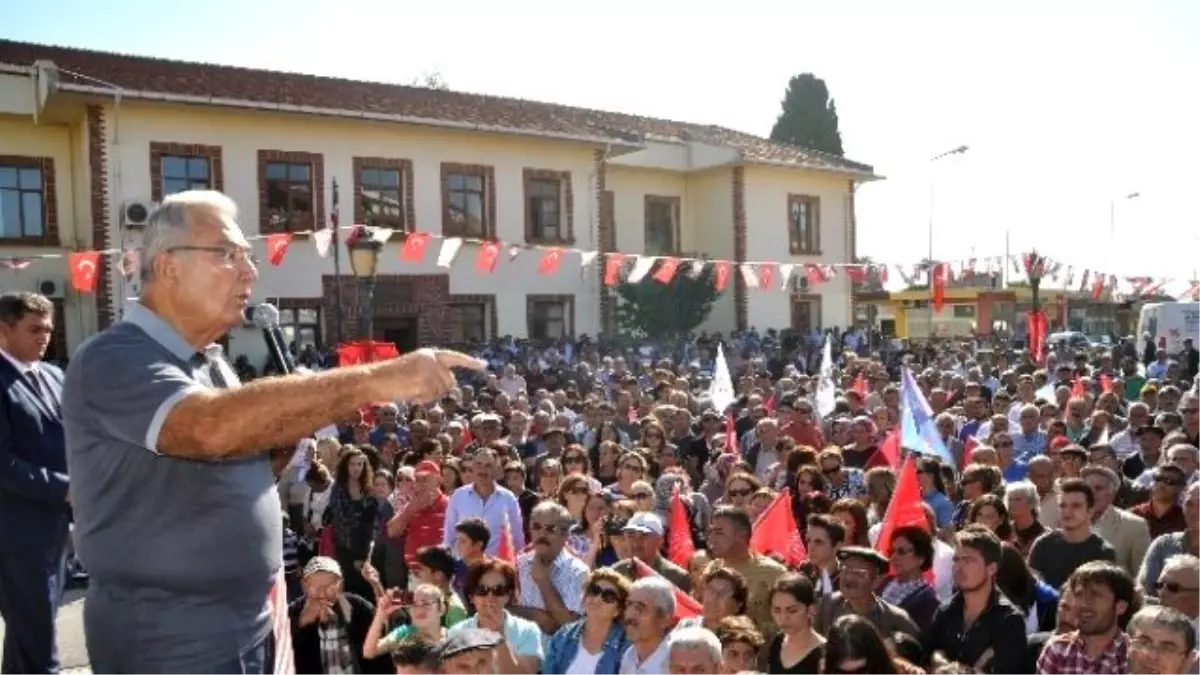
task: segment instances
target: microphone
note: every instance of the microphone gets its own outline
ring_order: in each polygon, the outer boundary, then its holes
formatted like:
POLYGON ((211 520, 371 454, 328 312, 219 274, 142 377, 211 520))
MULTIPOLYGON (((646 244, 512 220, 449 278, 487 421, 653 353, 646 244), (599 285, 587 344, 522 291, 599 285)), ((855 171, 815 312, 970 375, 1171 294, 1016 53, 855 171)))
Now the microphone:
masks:
POLYGON ((249 310, 251 320, 262 332, 272 364, 280 372, 286 374, 295 372, 295 366, 286 347, 286 340, 279 326, 280 312, 275 306, 268 303, 261 303, 249 310))

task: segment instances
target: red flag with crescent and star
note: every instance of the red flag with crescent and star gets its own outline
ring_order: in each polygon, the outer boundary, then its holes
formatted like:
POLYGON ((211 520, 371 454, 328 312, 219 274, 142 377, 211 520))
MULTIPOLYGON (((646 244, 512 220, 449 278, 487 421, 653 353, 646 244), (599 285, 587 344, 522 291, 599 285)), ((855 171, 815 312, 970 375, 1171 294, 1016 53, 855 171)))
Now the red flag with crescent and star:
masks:
POLYGON ((556 274, 561 267, 564 251, 560 248, 550 248, 545 251, 540 261, 538 269, 539 274, 545 276, 556 274))
POLYGON ((100 253, 97 251, 71 252, 68 258, 72 286, 76 291, 84 293, 92 293, 96 291, 100 258, 100 253))
POLYGON ((714 266, 715 287, 719 291, 724 291, 728 285, 732 274, 732 267, 731 263, 724 261, 719 261, 714 266))
POLYGON ((660 260, 658 269, 652 277, 658 282, 664 284, 669 284, 674 277, 680 264, 680 259, 672 257, 665 257, 660 260))
POLYGON ((268 258, 268 262, 273 266, 277 267, 281 265, 285 257, 294 234, 289 233, 281 233, 271 234, 267 237, 266 244, 268 258))
POLYGON ((624 254, 616 253, 607 253, 605 260, 605 269, 604 284, 607 286, 613 286, 618 284, 620 280, 620 273, 622 264, 625 258, 624 254))
POLYGON ((401 252, 401 260, 406 262, 420 263, 423 259, 431 238, 430 233, 420 232, 411 232, 406 237, 401 252))
POLYGON ((487 274, 491 274, 495 271, 500 251, 500 246, 499 242, 489 241, 481 244, 476 260, 476 267, 477 271, 487 274))

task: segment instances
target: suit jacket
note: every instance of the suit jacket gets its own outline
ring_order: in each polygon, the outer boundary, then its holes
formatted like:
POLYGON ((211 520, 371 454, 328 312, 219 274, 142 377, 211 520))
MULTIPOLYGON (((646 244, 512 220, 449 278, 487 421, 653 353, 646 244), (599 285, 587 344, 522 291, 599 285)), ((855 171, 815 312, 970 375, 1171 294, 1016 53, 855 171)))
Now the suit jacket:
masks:
POLYGON ((46 401, 8 358, 0 353, 0 553, 44 556, 51 562, 61 551, 69 534, 70 510, 67 503, 68 483, 64 433, 61 416, 62 370, 43 362, 38 366, 54 400, 46 401))
POLYGON ((1093 531, 1111 544, 1116 551, 1116 564, 1126 569, 1135 579, 1150 542, 1149 526, 1145 520, 1128 512, 1110 505, 1093 523, 1093 531))

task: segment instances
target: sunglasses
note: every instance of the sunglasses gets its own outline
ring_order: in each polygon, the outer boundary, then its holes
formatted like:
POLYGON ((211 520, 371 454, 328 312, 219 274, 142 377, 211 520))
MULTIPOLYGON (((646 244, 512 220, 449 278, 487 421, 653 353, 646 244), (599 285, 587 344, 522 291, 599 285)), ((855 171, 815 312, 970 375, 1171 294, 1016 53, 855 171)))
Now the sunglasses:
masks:
POLYGON ((645 499, 650 499, 654 497, 653 493, 647 492, 635 492, 631 493, 631 497, 636 500, 645 499))
POLYGON ((584 458, 576 456, 564 458, 563 463, 566 464, 584 464, 587 462, 584 458))
POLYGON ((745 497, 751 494, 754 491, 750 489, 731 489, 727 490, 727 494, 731 497, 736 498, 740 498, 745 497))
POLYGON ((995 443, 994 446, 996 448, 1013 448, 1013 442, 1001 442, 999 443, 995 443))
POLYGON ((615 604, 619 601, 620 597, 617 591, 611 588, 605 587, 597 583, 593 583, 588 586, 587 591, 588 595, 592 597, 598 597, 604 602, 608 604, 615 604))
POLYGON ((1175 478, 1160 475, 1154 477, 1154 482, 1164 484, 1170 486, 1177 486, 1182 484, 1182 481, 1175 478))
POLYGON ((827 475, 832 474, 836 474, 840 472, 842 468, 840 464, 839 466, 827 467, 822 467, 821 472, 827 475))
POLYGON ((554 534, 559 531, 559 526, 552 524, 543 524, 535 522, 532 522, 529 529, 531 533, 539 533, 554 534))
POLYGON ((568 491, 569 494, 577 496, 583 495, 587 495, 589 492, 589 488, 586 486, 582 486, 573 488, 568 491))
POLYGON ((485 597, 489 596, 498 598, 508 596, 511 590, 508 584, 499 584, 494 586, 480 585, 477 586, 470 595, 480 597, 485 597))
POLYGON ((1159 591, 1166 591, 1172 593, 1180 593, 1184 592, 1191 593, 1195 593, 1200 587, 1188 587, 1173 581, 1167 582, 1160 582, 1157 584, 1159 591))
POLYGON ((913 554, 916 551, 910 547, 903 547, 897 546, 893 548, 893 555, 905 555, 905 556, 913 554))
POLYGON ((638 472, 642 472, 642 468, 639 465, 628 464, 620 466, 620 468, 638 472))

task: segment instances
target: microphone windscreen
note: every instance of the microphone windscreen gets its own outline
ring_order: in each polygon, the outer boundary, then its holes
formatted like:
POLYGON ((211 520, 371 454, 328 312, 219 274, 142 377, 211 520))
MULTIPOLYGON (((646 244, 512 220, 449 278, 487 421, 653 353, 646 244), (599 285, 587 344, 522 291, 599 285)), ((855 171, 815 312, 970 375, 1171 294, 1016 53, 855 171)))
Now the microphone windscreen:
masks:
POLYGON ((254 307, 252 315, 252 321, 258 328, 263 329, 273 328, 279 326, 280 318, 280 312, 274 305, 267 303, 262 303, 254 307))

